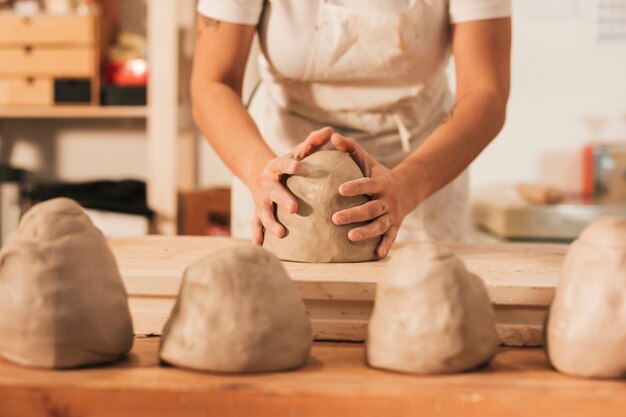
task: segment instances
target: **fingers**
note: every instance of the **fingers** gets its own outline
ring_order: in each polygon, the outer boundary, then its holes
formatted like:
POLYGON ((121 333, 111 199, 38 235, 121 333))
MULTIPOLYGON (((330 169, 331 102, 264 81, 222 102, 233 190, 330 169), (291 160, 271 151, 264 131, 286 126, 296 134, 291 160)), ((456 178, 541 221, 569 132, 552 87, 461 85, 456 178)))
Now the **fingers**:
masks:
POLYGON ((373 221, 365 225, 352 229, 348 233, 348 238, 354 242, 364 240, 378 236, 382 235, 390 228, 392 223, 392 219, 390 214, 384 214, 373 221))
POLYGON ((273 207, 273 203, 269 200, 268 202, 257 207, 257 214, 266 232, 272 233, 281 238, 284 236, 285 232, 284 227, 279 223, 275 220, 273 207))
POLYGON ((350 197, 348 196, 367 195, 372 195, 377 194, 384 191, 384 186, 380 178, 376 177, 366 177, 355 180, 349 181, 340 185, 339 189, 339 193, 343 196, 350 197))
POLYGON ((292 152, 293 157, 300 160, 313 153, 320 148, 329 142, 333 133, 333 129, 329 127, 325 127, 323 128, 312 132, 304 141, 294 148, 292 152))
POLYGON ((282 184, 277 182, 273 182, 268 186, 269 196, 272 201, 275 202, 286 211, 292 214, 296 212, 298 207, 296 198, 294 197, 292 193, 287 190, 282 184))
POLYGON ((288 155, 284 155, 273 160, 270 164, 270 168, 273 175, 277 178, 284 174, 292 175, 298 172, 301 165, 300 161, 296 160, 292 158, 288 155))
POLYGON ((346 153, 351 154, 356 152, 361 149, 355 139, 343 136, 337 133, 334 133, 331 138, 332 144, 339 150, 346 153))
POLYGON ((257 215, 255 214, 252 221, 252 243, 258 245, 262 245, 264 236, 263 231, 263 227, 262 223, 257 215))
POLYGON ((293 175, 300 169, 301 165, 300 161, 295 160, 288 155, 284 155, 273 160, 269 163, 264 172, 263 188, 267 196, 285 210, 290 213, 295 213, 297 210, 297 202, 294 196, 281 184, 280 179, 282 175, 293 175))
POLYGON ((366 221, 376 218, 386 213, 388 209, 384 202, 377 200, 372 200, 362 205, 336 212, 332 217, 332 221, 337 225, 342 225, 366 221))
POLYGON ((398 227, 392 226, 387 230, 378 246, 376 253, 380 258, 384 258, 388 254, 390 249, 396 238, 398 231, 398 227))

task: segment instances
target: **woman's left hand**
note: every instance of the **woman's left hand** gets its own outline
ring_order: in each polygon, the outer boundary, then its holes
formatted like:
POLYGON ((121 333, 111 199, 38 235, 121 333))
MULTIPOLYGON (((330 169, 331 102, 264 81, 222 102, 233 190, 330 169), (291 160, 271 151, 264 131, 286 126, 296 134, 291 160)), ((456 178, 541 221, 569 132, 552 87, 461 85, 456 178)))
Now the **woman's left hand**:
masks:
POLYGON ((344 196, 367 195, 373 199, 362 205, 336 212, 332 217, 332 221, 339 226, 359 222, 370 222, 364 225, 351 229, 348 234, 348 238, 352 241, 359 241, 383 235, 376 252, 381 258, 386 256, 395 240, 401 224, 404 218, 417 204, 412 202, 415 196, 410 181, 399 173, 385 167, 362 149, 355 139, 342 136, 336 133, 331 138, 333 145, 339 150, 349 154, 361 169, 365 177, 360 179, 349 181, 339 186, 339 193, 344 196))

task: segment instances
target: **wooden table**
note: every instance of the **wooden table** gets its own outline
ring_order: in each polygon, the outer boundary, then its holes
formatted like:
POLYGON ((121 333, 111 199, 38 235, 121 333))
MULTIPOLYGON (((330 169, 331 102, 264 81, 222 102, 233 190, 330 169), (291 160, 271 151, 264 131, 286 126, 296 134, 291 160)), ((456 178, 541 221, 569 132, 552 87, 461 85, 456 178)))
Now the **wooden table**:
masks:
POLYGON ((357 343, 316 343, 307 366, 294 372, 237 376, 214 375, 159 366, 157 358, 158 338, 136 339, 134 349, 127 360, 114 366, 66 371, 46 371, 19 367, 0 360, 0 417, 43 416, 66 417, 86 417, 113 416, 117 417, 266 416, 359 416, 482 416, 551 416, 620 416, 626 416, 626 382, 620 381, 578 379, 562 375, 550 369, 543 351, 539 349, 503 348, 489 366, 473 373, 441 376, 418 377, 375 370, 364 366, 364 345, 357 343))

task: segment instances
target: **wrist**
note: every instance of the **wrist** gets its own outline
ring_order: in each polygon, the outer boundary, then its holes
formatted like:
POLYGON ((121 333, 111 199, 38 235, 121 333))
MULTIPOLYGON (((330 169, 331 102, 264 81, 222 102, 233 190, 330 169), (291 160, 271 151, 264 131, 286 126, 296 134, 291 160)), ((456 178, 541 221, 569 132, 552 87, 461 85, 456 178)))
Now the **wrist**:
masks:
POLYGON ((243 175, 241 179, 248 188, 253 191, 259 187, 263 174, 263 172, 268 163, 274 158, 274 154, 268 154, 257 158, 251 159, 246 165, 244 169, 243 175))
POLYGON ((425 188, 425 182, 421 179, 423 175, 423 170, 415 167, 407 166, 404 164, 400 164, 392 170, 395 182, 399 185, 402 201, 403 210, 406 214, 420 205, 423 200, 427 197, 427 191, 425 188))

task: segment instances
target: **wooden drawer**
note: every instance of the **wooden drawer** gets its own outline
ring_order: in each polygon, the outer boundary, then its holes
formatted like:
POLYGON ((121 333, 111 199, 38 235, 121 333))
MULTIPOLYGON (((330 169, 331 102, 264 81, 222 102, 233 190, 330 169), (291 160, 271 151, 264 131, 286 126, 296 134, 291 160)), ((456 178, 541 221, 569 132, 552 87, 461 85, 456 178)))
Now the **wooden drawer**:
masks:
POLYGON ((36 79, 32 78, 0 78, 0 106, 49 106, 53 104, 53 81, 49 78, 40 78, 36 79))
POLYGON ((96 74, 96 63, 97 59, 94 48, 90 47, 62 48, 48 47, 12 47, 8 48, 0 48, 0 76, 25 76, 30 75, 39 76, 44 75, 58 77, 90 77, 96 74))
POLYGON ((11 12, 0 13, 0 45, 47 44, 94 44, 96 34, 96 19, 94 15, 83 16, 79 15, 57 16, 41 14, 30 18, 19 17, 11 12))

